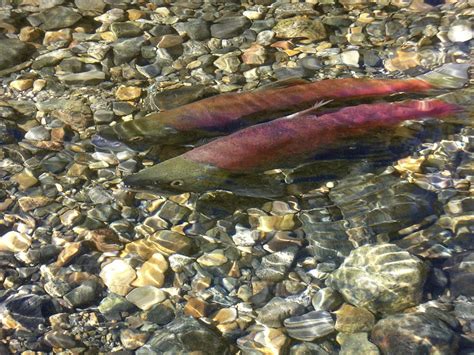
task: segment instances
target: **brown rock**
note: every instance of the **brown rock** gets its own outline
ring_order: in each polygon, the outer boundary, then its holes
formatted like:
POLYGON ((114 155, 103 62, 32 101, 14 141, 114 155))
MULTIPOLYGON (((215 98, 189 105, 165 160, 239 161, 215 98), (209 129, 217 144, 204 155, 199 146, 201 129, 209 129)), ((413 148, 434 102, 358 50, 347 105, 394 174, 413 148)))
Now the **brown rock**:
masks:
POLYGON ((129 20, 132 21, 134 21, 144 17, 145 15, 146 14, 142 11, 137 9, 131 9, 127 10, 129 20))
POLYGON ((243 54, 242 55, 242 60, 245 64, 254 65, 259 65, 264 63, 266 59, 266 52, 264 47, 258 44, 253 44, 252 46, 245 50, 243 54))
POLYGON ((34 197, 26 196, 18 199, 18 202, 21 209, 25 212, 41 207, 42 207, 48 204, 52 201, 51 199, 45 196, 36 196, 34 197))
POLYGON ((144 345, 148 339, 150 335, 149 333, 133 329, 122 329, 120 333, 120 340, 125 349, 130 350, 134 350, 144 345))
POLYGON ((125 86, 121 85, 117 90, 115 94, 115 95, 118 100, 125 101, 135 100, 141 96, 142 90, 140 87, 130 86, 125 86))
POLYGON ((35 27, 29 26, 27 26, 20 29, 19 39, 24 42, 33 42, 37 41, 42 37, 43 33, 44 32, 40 29, 35 27))
POLYGON ((33 79, 20 79, 12 81, 9 85, 10 87, 11 88, 20 91, 24 91, 30 89, 33 85, 33 79))
POLYGON ((123 247, 121 243, 117 234, 111 229, 105 228, 97 229, 89 232, 88 237, 93 243, 95 247, 98 251, 105 252, 111 252, 121 250, 123 247))
POLYGON ((92 114, 90 107, 86 104, 79 100, 71 100, 66 102, 63 107, 52 112, 52 115, 68 125, 74 130, 78 131, 82 131, 86 129, 89 125, 93 123, 92 114))
POLYGON ((23 171, 13 176, 11 179, 17 183, 18 183, 20 191, 21 190, 25 190, 37 184, 38 180, 36 178, 29 169, 24 169, 23 171))
POLYGON ((324 26, 322 22, 318 20, 311 19, 305 16, 297 16, 289 18, 283 19, 278 22, 273 29, 277 38, 305 38, 312 41, 319 40, 326 38, 326 31, 324 26))
POLYGON ((197 318, 203 317, 207 315, 209 304, 205 301, 199 298, 190 297, 184 308, 184 314, 197 318))
POLYGON ((65 46, 71 42, 72 38, 72 30, 70 29, 61 29, 63 30, 55 31, 48 31, 46 32, 43 40, 43 44, 47 46, 53 44, 57 42, 63 42, 65 46))
POLYGON ((71 243, 68 243, 62 250, 58 257, 56 264, 61 267, 64 266, 69 263, 72 259, 80 254, 83 246, 81 242, 75 242, 71 243))
POLYGON ((178 35, 168 34, 160 37, 158 44, 157 42, 157 47, 162 48, 168 48, 173 47, 179 45, 183 43, 183 41, 182 37, 178 35))
POLYGON ((168 263, 162 254, 156 253, 148 260, 147 260, 137 272, 137 279, 131 284, 136 287, 152 285, 150 286, 155 286, 159 288, 163 286, 165 275, 165 273, 168 268, 168 263))
POLYGON ((367 332, 371 330, 375 323, 375 318, 373 314, 369 311, 363 308, 359 308, 348 304, 345 304, 336 311, 336 317, 335 329, 340 332, 349 333, 363 332, 367 332))

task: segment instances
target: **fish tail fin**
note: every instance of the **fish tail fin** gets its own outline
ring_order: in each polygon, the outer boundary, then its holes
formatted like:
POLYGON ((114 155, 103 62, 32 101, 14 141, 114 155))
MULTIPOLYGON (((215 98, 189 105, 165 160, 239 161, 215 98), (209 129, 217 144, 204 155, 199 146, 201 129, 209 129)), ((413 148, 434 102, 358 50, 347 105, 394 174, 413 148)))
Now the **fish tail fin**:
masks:
POLYGON ((427 82, 436 88, 443 89, 458 89, 464 87, 468 82, 469 78, 469 74, 470 64, 447 63, 434 70, 417 77, 420 79, 427 82))

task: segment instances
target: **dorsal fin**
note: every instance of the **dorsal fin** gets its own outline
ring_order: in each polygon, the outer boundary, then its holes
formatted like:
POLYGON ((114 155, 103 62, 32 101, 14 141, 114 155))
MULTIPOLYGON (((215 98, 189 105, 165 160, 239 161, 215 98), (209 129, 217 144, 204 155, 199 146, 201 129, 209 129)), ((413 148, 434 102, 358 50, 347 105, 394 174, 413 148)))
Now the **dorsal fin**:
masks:
POLYGON ((272 89, 289 87, 293 86, 310 83, 310 81, 301 78, 293 77, 295 78, 291 78, 280 80, 263 85, 258 88, 258 90, 261 90, 272 89))

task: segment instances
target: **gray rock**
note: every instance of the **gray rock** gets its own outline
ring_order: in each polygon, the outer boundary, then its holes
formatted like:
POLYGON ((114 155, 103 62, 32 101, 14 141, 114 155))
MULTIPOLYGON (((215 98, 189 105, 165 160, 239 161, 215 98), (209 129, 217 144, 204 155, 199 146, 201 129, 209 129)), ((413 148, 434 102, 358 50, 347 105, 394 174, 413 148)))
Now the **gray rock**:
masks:
POLYGON ((332 311, 336 309, 343 303, 343 299, 341 295, 336 291, 331 288, 327 287, 319 290, 313 297, 311 301, 314 309, 317 310, 332 311))
POLYGON ((28 44, 16 39, 0 39, 0 70, 12 67, 20 63, 29 59, 34 52, 34 47, 28 44))
POLYGON ((61 75, 58 75, 59 80, 65 84, 70 85, 96 85, 100 83, 105 80, 105 73, 97 70, 92 70, 94 71, 90 71, 78 73, 73 73, 61 75))
POLYGON ((41 126, 37 126, 32 128, 25 134, 25 138, 27 139, 39 141, 46 141, 50 139, 50 131, 45 128, 46 127, 41 126))
POLYGON ((283 320, 289 317, 294 316, 300 315, 304 313, 305 309, 301 304, 294 302, 278 297, 274 297, 263 307, 257 311, 257 321, 269 327, 274 328, 281 328, 283 320))
POLYGON ((17 322, 27 329, 33 331, 37 331, 39 326, 45 324, 47 318, 53 313, 59 312, 54 305, 50 297, 46 295, 41 296, 34 294, 21 295, 14 294, 1 303, 0 302, 0 307, 4 307, 5 310, 9 312, 11 317, 17 322))
POLYGON ((182 23, 176 24, 175 27, 178 31, 184 34, 187 34, 190 39, 198 41, 202 41, 210 38, 211 35, 209 23, 201 19, 197 19, 182 23))
POLYGON ((138 37, 134 38, 128 39, 115 43, 113 47, 114 61, 114 65, 119 65, 127 63, 140 54, 140 50, 141 46, 145 43, 145 39, 142 37, 138 37))
POLYGON ((295 257, 298 247, 291 247, 282 251, 276 252, 272 254, 266 256, 262 258, 261 265, 257 268, 255 272, 256 276, 262 279, 262 280, 276 282, 283 280, 295 257))
POLYGON ((368 333, 339 333, 337 336, 337 340, 341 347, 340 355, 378 355, 380 352, 376 345, 368 341, 368 333))
POLYGON ((393 313, 418 304, 421 299, 427 272, 426 265, 420 260, 392 244, 382 244, 378 245, 366 245, 353 250, 340 267, 327 278, 326 284, 340 292, 346 301, 358 307, 366 308, 374 312, 393 313))
POLYGON ((58 6, 53 8, 43 11, 39 14, 39 18, 42 23, 40 26, 42 30, 53 30, 70 27, 77 22, 83 17, 71 8, 62 6, 58 6))
POLYGON ((88 305, 93 304, 97 299, 97 297, 100 291, 100 286, 97 281, 92 279, 93 280, 85 280, 82 284, 75 288, 64 296, 64 298, 72 307, 76 307, 88 305))
POLYGON ((81 10, 94 12, 101 13, 103 10, 105 6, 105 2, 102 0, 75 0, 74 2, 77 8, 81 10))
POLYGON ((136 37, 142 34, 143 30, 142 29, 131 22, 116 22, 111 24, 110 29, 114 34, 117 38, 130 37, 136 37))
POLYGON ((109 295, 102 300, 97 309, 103 314, 113 314, 117 313, 130 311, 136 307, 124 297, 111 292, 109 295))
POLYGON ((114 118, 114 114, 113 111, 109 110, 102 110, 102 109, 94 112, 94 121, 97 123, 108 123, 112 122, 114 118))
POLYGON ((195 319, 190 317, 181 317, 176 319, 172 322, 152 335, 146 345, 146 348, 154 351, 160 354, 199 353, 205 355, 209 355, 220 354, 225 355, 230 354, 230 350, 223 337, 218 335, 195 319))
POLYGON ((458 347, 458 335, 442 321, 430 315, 421 313, 411 313, 409 314, 399 314, 387 317, 379 321, 375 326, 371 334, 371 339, 380 349, 385 354, 435 354, 446 355, 455 354, 458 347))
POLYGON ((210 28, 212 36, 216 38, 225 39, 231 38, 239 35, 243 33, 247 29, 251 26, 251 22, 246 17, 242 16, 233 16, 231 17, 224 17, 215 22, 210 28))
POLYGON ((53 347, 58 348, 70 349, 76 347, 78 344, 74 338, 65 332, 63 331, 49 331, 49 332, 45 334, 44 339, 46 343, 53 347))
POLYGON ((307 341, 312 341, 330 334, 334 331, 334 321, 329 312, 323 311, 313 311, 300 316, 291 317, 284 320, 284 325, 290 337, 300 340, 307 341))

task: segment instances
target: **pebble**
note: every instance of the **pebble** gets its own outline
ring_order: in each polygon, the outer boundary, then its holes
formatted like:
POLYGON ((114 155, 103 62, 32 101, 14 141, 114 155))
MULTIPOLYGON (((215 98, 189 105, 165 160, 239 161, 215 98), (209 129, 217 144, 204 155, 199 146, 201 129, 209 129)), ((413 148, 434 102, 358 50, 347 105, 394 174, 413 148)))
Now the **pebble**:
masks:
POLYGON ((78 73, 73 73, 58 75, 60 81, 67 85, 76 85, 80 86, 87 85, 96 85, 104 81, 106 77, 104 72, 96 70, 89 71, 78 73))
POLYGON ((227 263, 228 259, 224 254, 224 250, 220 249, 216 249, 212 251, 203 255, 197 259, 198 263, 203 266, 208 267, 220 266, 226 263, 227 263))
POLYGON ((258 316, 257 319, 258 322, 264 324, 269 327, 274 328, 278 328, 282 327, 283 321, 285 319, 292 316, 296 316, 300 315, 304 313, 304 308, 301 304, 288 300, 278 297, 273 297, 264 307, 257 311, 258 316))
POLYGON ((168 268, 168 263, 164 256, 159 253, 155 253, 145 262, 137 272, 137 277, 135 281, 131 284, 136 287, 145 286, 154 286, 159 288, 163 286, 165 277, 165 273, 168 268))
POLYGON ((29 131, 25 134, 25 138, 27 139, 41 141, 46 141, 50 139, 50 131, 45 128, 44 126, 37 126, 27 130, 29 131))
POLYGON ((120 332, 120 340, 124 348, 128 350, 135 350, 140 347, 144 345, 149 338, 150 334, 147 332, 131 329, 122 329, 120 332))
POLYGON ((370 312, 363 308, 358 308, 348 304, 344 304, 343 306, 336 311, 336 318, 335 329, 340 332, 349 333, 367 332, 371 330, 375 323, 375 319, 374 315, 370 312))
POLYGON ((31 237, 24 233, 20 233, 15 231, 10 231, 0 236, 0 251, 14 252, 19 252, 28 250, 32 242, 31 237))
POLYGON ((294 247, 290 247, 282 251, 276 252, 267 256, 263 257, 260 267, 257 268, 255 272, 256 276, 263 280, 269 281, 276 282, 283 280, 289 268, 293 261, 298 248, 294 247))
POLYGON ((214 64, 217 68, 229 73, 232 73, 237 72, 241 63, 238 56, 239 53, 226 53, 214 61, 214 64))
POLYGON ((12 88, 19 91, 25 91, 33 87, 33 79, 19 79, 11 82, 9 85, 12 88))
POLYGON ((453 42, 463 42, 470 41, 473 37, 473 31, 471 23, 467 20, 459 20, 450 24, 450 27, 447 34, 449 39, 453 42))
POLYGON ((296 38, 303 37, 309 40, 314 41, 321 40, 327 37, 325 28, 323 24, 318 20, 313 20, 308 18, 304 16, 297 16, 288 18, 278 21, 273 30, 277 38, 296 38))
POLYGON ((343 299, 341 295, 336 291, 328 287, 326 287, 321 289, 313 296, 311 300, 313 308, 317 311, 321 310, 326 311, 333 311, 339 307, 343 303, 343 299))
POLYGON ((178 28, 178 24, 175 27, 178 31, 182 30, 184 35, 185 33, 191 40, 201 41, 209 39, 211 37, 210 28, 208 22, 201 19, 196 19, 186 22, 179 24, 180 25, 178 28))
POLYGON ((376 345, 372 343, 368 340, 368 334, 363 332, 358 333, 353 333, 349 334, 345 333, 338 333, 336 340, 341 346, 340 355, 379 355, 380 352, 376 345))
POLYGON ((426 353, 447 354, 456 353, 458 346, 458 337, 444 322, 427 314, 410 313, 393 315, 378 321, 371 334, 371 339, 379 348, 384 353, 426 353))
POLYGON ((300 316, 291 317, 284 320, 284 325, 290 337, 300 340, 307 341, 312 341, 330 334, 334 331, 334 322, 330 314, 325 311, 313 311, 300 316))
POLYGON ((283 354, 288 345, 290 340, 281 329, 265 328, 262 330, 256 330, 251 332, 247 335, 238 339, 237 340, 237 347, 244 353, 255 353, 255 352, 267 354, 283 354))
POLYGON ((210 26, 210 30, 212 37, 222 39, 226 39, 234 37, 239 35, 246 29, 250 27, 251 23, 247 17, 243 16, 231 16, 227 17, 223 17, 210 26))
POLYGON ((20 63, 29 59, 33 55, 34 51, 32 46, 19 40, 15 39, 0 39, 0 70, 12 67, 20 63))
POLYGON ((148 285, 150 286, 145 286, 136 288, 131 291, 126 295, 126 299, 142 310, 149 310, 155 305, 165 300, 167 296, 165 292, 154 286, 148 285))
POLYGON ((118 294, 124 296, 131 290, 131 283, 135 280, 136 276, 136 272, 129 264, 122 260, 117 259, 103 267, 99 275, 103 281, 110 291, 118 294))
POLYGON ((71 8, 62 6, 58 6, 43 11, 39 14, 39 18, 41 22, 40 28, 44 30, 53 30, 70 27, 77 22, 83 17, 71 8))
POLYGON ((258 44, 253 44, 253 45, 244 51, 242 55, 242 59, 243 63, 251 65, 259 65, 264 64, 264 63, 266 59, 266 52, 264 47, 258 44))
POLYGON ((146 345, 148 347, 137 349, 138 354, 140 349, 144 349, 144 353, 150 349, 157 353, 169 353, 171 354, 195 352, 213 354, 229 354, 230 350, 226 341, 204 325, 191 317, 186 317, 180 316, 161 329, 152 334, 146 345), (199 341, 191 341, 189 340, 199 339, 199 341))
POLYGON ((111 24, 110 29, 114 35, 118 38, 132 37, 136 37, 142 34, 142 29, 134 24, 130 22, 115 22, 111 24))
POLYGON ((327 285, 340 292, 346 301, 358 307, 365 308, 373 312, 393 313, 418 304, 421 299, 424 284, 426 277, 426 267, 422 261, 392 244, 362 246, 353 250, 343 263, 339 269, 332 273, 326 281, 327 285), (403 288, 398 286, 402 284, 403 288))
POLYGON ((140 97, 142 93, 142 91, 140 87, 128 86, 120 86, 117 90, 115 94, 115 95, 117 99, 123 101, 127 101, 134 100, 140 97))
POLYGON ((66 302, 72 307, 82 307, 87 306, 96 302, 100 289, 99 285, 97 281, 93 279, 85 281, 80 285, 69 292, 63 297, 66 302))

